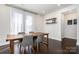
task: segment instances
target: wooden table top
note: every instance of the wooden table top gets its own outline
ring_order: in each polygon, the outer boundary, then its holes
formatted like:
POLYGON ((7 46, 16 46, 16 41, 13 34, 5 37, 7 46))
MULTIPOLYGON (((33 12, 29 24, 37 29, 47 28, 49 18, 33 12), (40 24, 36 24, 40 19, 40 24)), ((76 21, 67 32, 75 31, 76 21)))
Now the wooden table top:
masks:
MULTIPOLYGON (((21 39, 25 36, 28 35, 32 35, 34 37, 38 36, 38 33, 31 33, 33 34, 29 34, 21 35, 22 34, 14 35, 8 35, 6 41, 15 40, 21 39)), ((44 35, 48 35, 50 33, 43 33, 44 35)))

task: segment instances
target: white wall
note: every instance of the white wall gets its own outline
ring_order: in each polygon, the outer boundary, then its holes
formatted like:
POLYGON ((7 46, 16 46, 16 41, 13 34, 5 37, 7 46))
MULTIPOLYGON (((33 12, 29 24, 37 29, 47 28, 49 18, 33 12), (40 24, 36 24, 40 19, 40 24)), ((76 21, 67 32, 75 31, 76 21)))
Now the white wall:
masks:
POLYGON ((0 35, 2 35, 2 37, 0 39, 0 46, 3 45, 5 45, 7 43, 5 37, 7 36, 4 36, 10 32, 10 15, 9 17, 10 13, 9 11, 10 11, 9 7, 3 6, 5 5, 0 5, 0 35))
POLYGON ((67 7, 55 12, 53 12, 49 14, 45 15, 44 20, 44 29, 45 27, 44 31, 49 33, 49 38, 56 39, 56 40, 60 40, 61 42, 62 35, 62 31, 61 33, 62 28, 61 27, 62 23, 61 22, 63 18, 63 17, 62 13, 76 8, 75 5, 74 5, 67 7), (45 24, 45 20, 48 19, 53 18, 56 17, 57 19, 57 24, 47 24, 49 25, 45 24))
POLYGON ((49 38, 60 40, 61 40, 61 14, 59 12, 55 12, 50 14, 49 14, 44 17, 45 18, 44 21, 44 26, 45 30, 44 28, 45 32, 47 32, 49 33, 49 38), (46 19, 55 18, 56 16, 57 20, 57 23, 55 24, 46 24, 46 19))
POLYGON ((10 29, 10 15, 9 17, 10 13, 10 9, 7 7, 3 5, 0 5, 0 34, 5 34, 9 33, 10 29))
POLYGON ((79 45, 79 4, 77 7, 77 45, 79 45))
POLYGON ((73 25, 67 25, 67 20, 72 20, 77 19, 77 13, 73 11, 74 13, 65 14, 63 20, 62 18, 63 22, 63 25, 62 23, 63 27, 63 35, 62 33, 63 37, 61 38, 68 38, 77 39, 77 25, 71 24, 73 25))
POLYGON ((43 25, 44 19, 43 21, 44 17, 43 16, 37 15, 35 17, 35 25, 36 29, 35 27, 36 30, 35 31, 39 32, 43 32, 44 28, 44 23, 43 25))

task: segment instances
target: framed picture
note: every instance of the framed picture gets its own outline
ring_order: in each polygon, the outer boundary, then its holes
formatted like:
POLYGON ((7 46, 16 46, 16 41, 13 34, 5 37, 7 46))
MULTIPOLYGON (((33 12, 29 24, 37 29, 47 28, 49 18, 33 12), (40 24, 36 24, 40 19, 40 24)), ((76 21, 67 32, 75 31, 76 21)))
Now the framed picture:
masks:
POLYGON ((72 25, 72 20, 68 20, 67 23, 67 25, 72 25))
POLYGON ((77 24, 77 19, 74 19, 73 22, 73 24, 77 24))
POLYGON ((55 24, 56 22, 56 18, 52 18, 50 19, 46 19, 46 24, 55 24))

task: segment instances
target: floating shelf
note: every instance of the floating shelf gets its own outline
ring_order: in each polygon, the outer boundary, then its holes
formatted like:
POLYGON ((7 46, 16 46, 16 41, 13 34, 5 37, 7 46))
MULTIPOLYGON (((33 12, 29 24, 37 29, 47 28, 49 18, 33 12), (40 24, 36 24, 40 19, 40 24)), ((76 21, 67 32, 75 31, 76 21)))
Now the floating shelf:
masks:
POLYGON ((46 24, 55 24, 56 22, 56 18, 52 18, 50 19, 46 19, 46 24))

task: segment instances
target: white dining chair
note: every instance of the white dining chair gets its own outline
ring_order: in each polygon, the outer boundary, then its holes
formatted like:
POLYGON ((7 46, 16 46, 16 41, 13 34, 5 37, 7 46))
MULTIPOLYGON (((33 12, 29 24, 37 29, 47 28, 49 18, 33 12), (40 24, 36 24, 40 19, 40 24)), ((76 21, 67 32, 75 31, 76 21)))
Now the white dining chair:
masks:
POLYGON ((27 35, 29 36, 24 36, 22 43, 20 45, 21 49, 20 49, 23 54, 24 52, 25 51, 26 51, 28 47, 28 53, 32 53, 33 41, 33 36, 31 35, 27 35))

